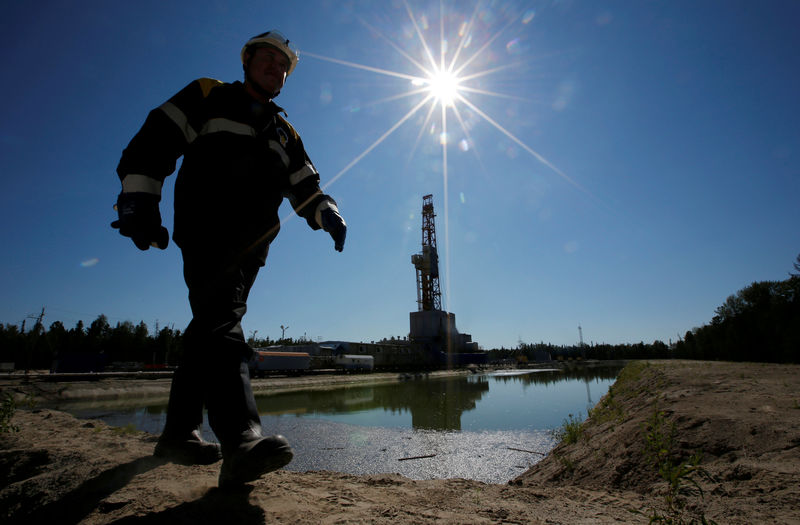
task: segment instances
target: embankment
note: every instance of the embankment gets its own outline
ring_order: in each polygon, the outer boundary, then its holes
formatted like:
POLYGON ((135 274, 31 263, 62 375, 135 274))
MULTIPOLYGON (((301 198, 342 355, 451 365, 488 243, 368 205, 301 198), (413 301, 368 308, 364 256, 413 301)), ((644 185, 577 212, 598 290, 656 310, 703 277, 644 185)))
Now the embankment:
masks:
POLYGON ((704 518, 721 523, 800 523, 800 366, 672 361, 630 364, 584 424, 564 429, 568 438, 528 472, 504 486, 457 479, 416 481, 393 474, 358 476, 329 472, 275 472, 237 491, 222 492, 215 487, 219 465, 189 467, 159 462, 151 456, 155 436, 126 429, 115 429, 96 421, 80 421, 60 411, 19 409, 10 422, 19 432, 0 434, 0 521, 7 523, 203 523, 224 522, 247 523, 281 522, 310 523, 648 523, 652 517, 671 518, 673 523, 687 523, 704 518))

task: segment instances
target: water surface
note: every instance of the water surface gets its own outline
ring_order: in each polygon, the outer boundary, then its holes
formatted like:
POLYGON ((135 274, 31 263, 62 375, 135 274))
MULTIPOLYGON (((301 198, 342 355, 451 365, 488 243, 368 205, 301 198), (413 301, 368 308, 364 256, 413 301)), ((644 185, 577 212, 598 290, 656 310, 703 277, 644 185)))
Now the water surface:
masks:
MULTIPOLYGON (((538 461, 556 445, 551 433, 570 415, 585 417, 587 410, 605 394, 622 367, 616 366, 557 370, 504 371, 466 376, 428 378, 424 375, 406 376, 401 382, 372 385, 351 385, 333 389, 300 391, 258 396, 257 403, 263 427, 268 433, 281 433, 289 439, 296 452, 295 459, 287 468, 294 471, 328 470, 357 474, 399 473, 414 479, 452 478, 457 477, 501 484, 520 474, 538 461)), ((166 405, 162 403, 128 408, 95 406, 87 409, 64 407, 78 417, 97 418, 117 426, 133 425, 140 430, 158 434, 164 425, 166 405)), ((205 420, 204 433, 207 439, 215 440, 205 420)))

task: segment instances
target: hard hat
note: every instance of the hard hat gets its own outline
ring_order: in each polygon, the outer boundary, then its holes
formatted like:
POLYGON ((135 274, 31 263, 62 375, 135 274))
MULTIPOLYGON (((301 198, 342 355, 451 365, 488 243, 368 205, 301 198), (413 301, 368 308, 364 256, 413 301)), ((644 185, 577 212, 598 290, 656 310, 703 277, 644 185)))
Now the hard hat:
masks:
POLYGON ((286 74, 287 78, 291 74, 297 64, 299 57, 297 50, 283 34, 275 30, 271 30, 253 37, 244 45, 241 51, 241 58, 242 62, 246 67, 245 55, 251 47, 256 47, 269 46, 277 49, 283 53, 289 59, 289 67, 286 74))

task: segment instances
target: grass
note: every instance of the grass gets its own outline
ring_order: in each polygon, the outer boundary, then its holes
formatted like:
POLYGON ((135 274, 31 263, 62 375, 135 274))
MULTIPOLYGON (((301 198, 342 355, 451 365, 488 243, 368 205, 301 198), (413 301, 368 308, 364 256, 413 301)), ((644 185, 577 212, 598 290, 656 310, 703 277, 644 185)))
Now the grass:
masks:
POLYGON ((617 398, 613 389, 609 389, 608 392, 594 408, 589 408, 588 413, 588 417, 599 424, 610 422, 622 423, 626 417, 624 411, 621 405, 617 402, 617 398))
POLYGON ((559 454, 555 454, 555 456, 562 465, 563 465, 567 472, 572 473, 575 468, 574 462, 565 456, 559 454))
POLYGON ((564 419, 561 427, 554 429, 552 433, 553 438, 559 442, 563 442, 569 444, 576 444, 582 433, 581 429, 582 421, 579 416, 573 416, 573 414, 569 414, 568 419, 564 419))
POLYGON ((0 403, 0 433, 11 433, 18 432, 19 428, 10 422, 16 411, 16 403, 12 395, 6 392, 3 397, 2 401, 0 403))
MULTIPOLYGON (((635 361, 630 363, 623 369, 615 382, 597 406, 588 410, 587 415, 594 423, 599 424, 609 421, 621 423, 626 417, 622 405, 618 400, 636 394, 635 386, 642 375, 651 365, 647 362, 635 361)), ((551 435, 557 442, 569 445, 577 443, 584 436, 583 421, 580 416, 569 414, 567 419, 564 419, 561 426, 552 430, 551 435)), ((565 456, 556 454, 557 458, 569 473, 576 467, 571 460, 565 456)))
MULTIPOLYGON (((688 457, 678 446, 678 431, 674 422, 670 420, 665 412, 658 409, 659 393, 667 379, 657 371, 658 366, 645 361, 632 361, 621 371, 616 381, 597 405, 587 413, 593 424, 622 423, 631 416, 625 413, 625 407, 632 399, 641 405, 653 403, 653 414, 641 426, 644 447, 641 458, 645 460, 646 468, 652 468, 658 477, 666 483, 666 492, 664 496, 664 505, 657 509, 653 507, 648 515, 636 510, 631 511, 648 518, 650 523, 674 525, 715 525, 714 521, 705 516, 700 505, 687 505, 695 498, 705 499, 699 482, 701 478, 711 479, 710 474, 701 466, 702 452, 696 452, 688 457)), ((573 444, 585 437, 582 419, 571 414, 560 427, 552 431, 552 436, 561 443, 573 444)), ((570 458, 557 452, 553 455, 570 474, 577 467, 570 458)))
MULTIPOLYGON (((593 423, 623 423, 628 416, 625 412, 624 402, 634 398, 641 402, 655 398, 653 413, 642 425, 642 437, 644 441, 644 457, 647 463, 667 485, 663 509, 651 509, 648 522, 672 525, 716 524, 699 510, 691 514, 687 509, 687 498, 698 497, 704 499, 703 491, 697 480, 711 477, 701 465, 702 452, 696 452, 689 457, 682 456, 677 445, 678 434, 675 423, 667 418, 666 413, 658 409, 659 392, 665 379, 657 373, 657 366, 645 361, 633 361, 624 368, 606 395, 588 414, 593 423)), ((567 435, 567 429, 574 427, 575 420, 565 421, 561 433, 567 435)))
POLYGON ((130 423, 126 425, 121 427, 110 427, 110 430, 114 433, 122 435, 131 435, 136 433, 137 429, 133 423, 130 423))
POLYGON ((643 361, 633 361, 623 368, 616 380, 607 393, 595 407, 589 410, 588 416, 595 422, 600 424, 608 422, 622 423, 627 416, 618 400, 643 393, 650 393, 643 391, 643 386, 635 390, 635 386, 645 372, 651 368, 650 363, 643 361))
POLYGON ((649 463, 667 484, 667 492, 664 498, 666 510, 662 515, 654 508, 650 517, 650 523, 663 523, 671 525, 716 524, 713 520, 707 519, 702 512, 695 516, 686 516, 686 503, 681 496, 698 494, 702 500, 704 496, 697 477, 711 477, 700 465, 702 458, 702 452, 696 452, 686 460, 679 461, 675 448, 677 432, 674 422, 667 419, 664 412, 656 407, 652 416, 643 425, 645 445, 645 454, 649 463))

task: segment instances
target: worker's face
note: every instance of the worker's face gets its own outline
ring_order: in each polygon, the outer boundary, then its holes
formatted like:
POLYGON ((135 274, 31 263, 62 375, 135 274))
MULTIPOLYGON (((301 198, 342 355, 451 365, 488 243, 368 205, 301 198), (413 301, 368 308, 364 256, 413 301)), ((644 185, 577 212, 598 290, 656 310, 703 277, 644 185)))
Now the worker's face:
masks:
POLYGON ((290 64, 288 58, 282 53, 276 49, 271 47, 261 47, 254 50, 250 55, 248 70, 248 76, 251 81, 258 84, 265 91, 271 93, 276 93, 283 87, 290 64))

